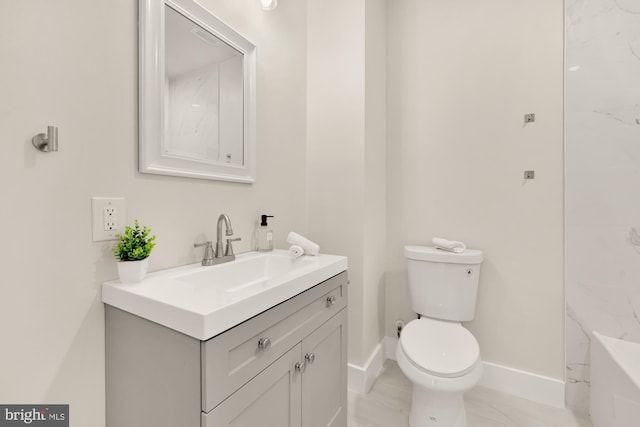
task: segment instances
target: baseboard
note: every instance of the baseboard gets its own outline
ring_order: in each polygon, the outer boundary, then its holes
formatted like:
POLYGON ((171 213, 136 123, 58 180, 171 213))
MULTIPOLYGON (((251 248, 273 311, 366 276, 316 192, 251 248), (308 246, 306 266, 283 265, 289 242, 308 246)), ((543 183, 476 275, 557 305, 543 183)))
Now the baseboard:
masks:
POLYGON ((382 345, 378 343, 363 366, 348 363, 348 388, 353 391, 363 394, 367 393, 380 373, 385 359, 382 345))
POLYGON ((479 385, 548 405, 561 408, 565 407, 564 399, 565 389, 565 383, 560 380, 512 368, 485 361, 483 363, 484 371, 481 379, 479 385))
MULTIPOLYGON (((565 390, 565 385, 563 381, 548 377, 484 361, 483 366, 484 370, 479 385, 533 401, 556 407, 565 408, 564 398, 565 390)), ((382 343, 385 359, 396 360, 395 353, 398 339, 394 337, 384 337, 382 343)))

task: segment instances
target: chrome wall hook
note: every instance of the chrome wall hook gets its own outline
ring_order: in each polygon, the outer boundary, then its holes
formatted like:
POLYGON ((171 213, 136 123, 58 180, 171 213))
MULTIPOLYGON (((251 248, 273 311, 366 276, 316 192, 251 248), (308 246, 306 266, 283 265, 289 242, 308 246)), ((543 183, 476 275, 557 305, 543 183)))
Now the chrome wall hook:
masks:
POLYGON ((43 133, 37 134, 32 139, 32 143, 36 149, 45 152, 49 152, 58 151, 58 128, 54 126, 47 126, 47 134, 43 133))

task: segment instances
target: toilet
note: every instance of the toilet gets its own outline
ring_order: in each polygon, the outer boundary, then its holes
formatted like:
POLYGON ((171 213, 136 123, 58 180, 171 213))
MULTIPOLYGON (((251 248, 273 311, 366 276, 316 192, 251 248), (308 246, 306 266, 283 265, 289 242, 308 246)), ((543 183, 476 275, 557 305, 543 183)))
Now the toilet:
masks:
POLYGON ((460 322, 474 319, 480 266, 483 260, 482 251, 467 249, 460 253, 450 252, 426 246, 405 246, 405 255, 407 259, 409 288, 413 311, 418 314, 418 319, 411 321, 402 329, 396 352, 398 366, 413 384, 413 393, 409 421, 410 427, 467 427, 463 396, 463 392, 473 388, 478 382, 482 374, 482 365, 478 343, 475 338, 460 322))

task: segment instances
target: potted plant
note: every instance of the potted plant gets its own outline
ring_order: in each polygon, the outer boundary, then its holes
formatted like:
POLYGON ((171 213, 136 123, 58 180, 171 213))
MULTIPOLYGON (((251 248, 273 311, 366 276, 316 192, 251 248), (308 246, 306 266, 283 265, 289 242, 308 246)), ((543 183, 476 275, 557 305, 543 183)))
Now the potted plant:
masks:
POLYGON ((141 281, 146 274, 148 267, 148 258, 155 243, 156 235, 149 237, 151 230, 145 226, 141 228, 136 218, 134 227, 125 226, 124 234, 115 234, 119 240, 112 249, 118 262, 118 271, 121 283, 136 283, 141 281))

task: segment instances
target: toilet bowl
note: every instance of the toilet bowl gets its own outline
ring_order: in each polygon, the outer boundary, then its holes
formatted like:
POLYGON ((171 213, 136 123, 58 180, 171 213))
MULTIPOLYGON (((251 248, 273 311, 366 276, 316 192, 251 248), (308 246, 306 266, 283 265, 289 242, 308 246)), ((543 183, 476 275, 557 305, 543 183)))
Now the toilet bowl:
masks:
POLYGON ((412 306, 419 318, 410 322, 402 329, 396 352, 396 357, 399 367, 413 384, 413 392, 409 421, 410 427, 467 427, 463 393, 476 385, 482 374, 482 364, 478 343, 475 338, 460 322, 474 319, 480 266, 483 260, 483 252, 476 250, 466 250, 460 253, 444 252, 435 248, 420 246, 405 246, 405 254, 408 264, 409 287, 412 306))
POLYGON ((463 397, 463 392, 473 388, 478 382, 482 374, 482 366, 478 344, 472 334, 458 323, 426 318, 425 317, 410 322, 403 328, 396 351, 398 365, 414 386, 410 418, 410 427, 436 426, 441 427, 467 427, 463 397))

